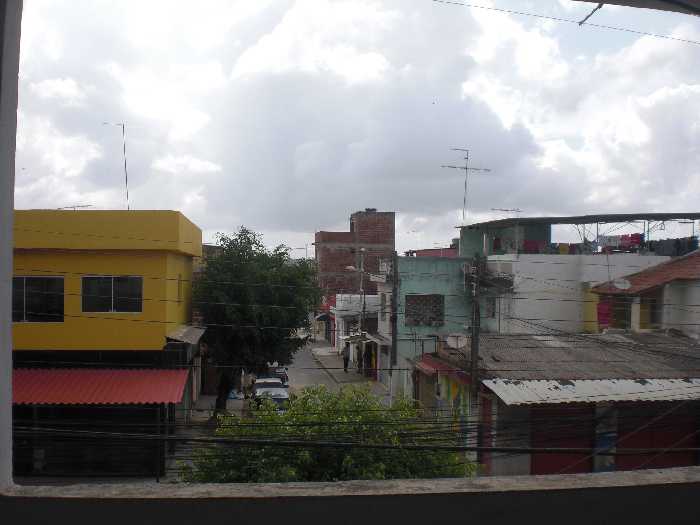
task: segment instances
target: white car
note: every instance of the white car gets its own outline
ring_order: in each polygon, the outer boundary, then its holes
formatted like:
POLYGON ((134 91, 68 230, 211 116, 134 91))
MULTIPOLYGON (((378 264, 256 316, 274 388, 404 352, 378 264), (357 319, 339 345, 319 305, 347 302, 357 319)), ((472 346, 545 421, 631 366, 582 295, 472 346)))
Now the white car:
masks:
POLYGON ((287 387, 275 386, 257 386, 257 382, 253 397, 253 403, 260 404, 262 400, 267 398, 272 400, 277 406, 279 410, 284 410, 284 405, 289 399, 289 393, 287 387))
POLYGON ((282 379, 277 377, 259 377, 254 380, 253 387, 254 389, 271 387, 272 388, 277 387, 281 388, 285 387, 282 379))

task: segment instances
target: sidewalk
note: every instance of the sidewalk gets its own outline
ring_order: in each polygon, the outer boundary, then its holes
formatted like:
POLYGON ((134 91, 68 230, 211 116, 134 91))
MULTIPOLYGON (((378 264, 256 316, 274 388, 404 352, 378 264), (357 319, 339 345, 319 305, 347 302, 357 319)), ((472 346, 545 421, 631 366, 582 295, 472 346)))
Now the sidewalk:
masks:
POLYGON ((389 394, 385 386, 377 381, 368 378, 361 374, 357 373, 357 368, 353 368, 352 363, 348 368, 346 373, 343 368, 343 360, 332 347, 318 347, 312 349, 312 354, 316 362, 320 364, 336 383, 340 385, 353 384, 365 384, 369 386, 372 393, 377 396, 382 398, 384 404, 390 404, 390 399, 389 394))

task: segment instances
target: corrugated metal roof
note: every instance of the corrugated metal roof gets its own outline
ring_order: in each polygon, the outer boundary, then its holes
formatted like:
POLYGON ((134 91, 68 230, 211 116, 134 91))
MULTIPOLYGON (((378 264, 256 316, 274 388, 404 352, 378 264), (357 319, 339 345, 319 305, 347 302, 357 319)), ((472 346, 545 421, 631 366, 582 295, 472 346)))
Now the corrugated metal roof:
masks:
POLYGON ((429 354, 423 354, 415 363, 416 368, 420 370, 427 375, 432 376, 438 373, 449 376, 463 383, 468 383, 468 374, 456 366, 434 356, 429 354))
POLYGON ((551 216, 506 218, 482 222, 464 226, 457 226, 457 228, 476 229, 497 229, 509 227, 517 225, 530 225, 537 224, 541 225, 564 224, 600 224, 629 222, 641 220, 657 221, 688 220, 700 220, 700 213, 694 212, 686 213, 644 213, 622 214, 603 214, 572 216, 551 216))
POLYGON ((668 401, 700 399, 700 378, 687 379, 597 380, 574 380, 570 381, 538 380, 526 381, 502 379, 490 379, 481 382, 492 391, 507 405, 604 402, 609 401, 668 401))
POLYGON ((144 404, 177 403, 181 401, 188 375, 188 370, 120 369, 14 369, 13 374, 13 404, 59 404, 63 405, 144 404))
POLYGON ((180 325, 169 333, 168 333, 166 338, 195 345, 199 343, 199 341, 206 330, 204 327, 197 327, 189 325, 180 325))
MULTIPOLYGON (((481 335, 479 370, 482 378, 530 380, 675 379, 700 377, 700 345, 693 339, 661 333, 642 333, 622 332, 620 333, 555 335, 510 334, 506 335, 487 334, 481 335)), ((469 369, 467 360, 455 350, 450 360, 459 368, 469 369)), ((471 345, 467 334, 467 348, 471 345)))

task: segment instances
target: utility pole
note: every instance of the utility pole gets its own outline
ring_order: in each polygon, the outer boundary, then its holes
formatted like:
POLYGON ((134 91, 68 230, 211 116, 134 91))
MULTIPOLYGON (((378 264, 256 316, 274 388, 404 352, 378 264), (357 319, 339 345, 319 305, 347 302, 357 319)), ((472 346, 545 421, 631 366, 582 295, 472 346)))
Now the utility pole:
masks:
POLYGON ((468 192, 468 176, 470 171, 485 172, 490 172, 491 170, 487 168, 474 168, 469 166, 469 150, 462 148, 450 148, 454 151, 460 151, 465 153, 465 166, 447 165, 442 165, 441 168, 447 168, 464 170, 465 174, 463 200, 462 221, 463 225, 466 225, 467 198, 468 192))
MULTIPOLYGON (((480 334, 480 307, 479 303, 482 262, 481 257, 475 253, 470 270, 471 297, 472 305, 471 335, 470 370, 470 385, 469 416, 468 418, 471 422, 472 428, 476 428, 475 437, 475 445, 480 445, 482 438, 480 419, 479 389, 480 390, 478 369, 480 334)), ((478 452, 476 458, 477 464, 480 460, 478 452)))
MULTIPOLYGON (((398 311, 399 270, 397 252, 393 250, 391 262, 391 269, 392 289, 390 305, 391 348, 390 353, 390 368, 389 373, 390 377, 389 398, 391 404, 393 397, 393 388, 400 388, 394 386, 393 373, 393 368, 397 366, 398 342, 398 336, 397 329, 398 321, 397 317, 398 311)), ((398 377, 403 377, 400 373, 398 377)), ((410 396, 413 398, 413 394, 410 396)))
POLYGON ((478 375, 479 344, 480 332, 480 307, 479 303, 480 291, 481 265, 481 258, 475 254, 470 271, 472 312, 471 321, 471 343, 470 366, 470 401, 473 406, 479 405, 477 399, 479 390, 478 375))
POLYGON ((392 263, 391 268, 392 284, 391 307, 390 324, 391 322, 391 353, 390 360, 392 368, 397 365, 397 314, 399 278, 398 263, 398 256, 395 250, 392 255, 392 263))
POLYGON ((360 291, 362 298, 362 305, 360 325, 360 329, 361 335, 365 330, 366 301, 364 287, 364 260, 365 248, 360 248, 360 291))

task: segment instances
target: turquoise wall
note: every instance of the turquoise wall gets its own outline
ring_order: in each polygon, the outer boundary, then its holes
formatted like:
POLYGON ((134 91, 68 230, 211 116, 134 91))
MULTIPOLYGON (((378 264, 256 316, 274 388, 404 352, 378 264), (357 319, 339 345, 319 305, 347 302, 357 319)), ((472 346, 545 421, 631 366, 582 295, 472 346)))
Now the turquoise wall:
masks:
POLYGON ((453 259, 434 257, 399 257, 399 298, 397 322, 398 341, 397 346, 399 358, 410 359, 421 355, 422 351, 435 352, 435 338, 430 336, 435 334, 442 335, 465 332, 464 324, 469 324, 471 308, 468 296, 464 286, 464 274, 462 268, 469 260, 464 258, 453 259), (445 317, 443 326, 405 326, 405 296, 411 294, 441 294, 445 296, 445 317))

